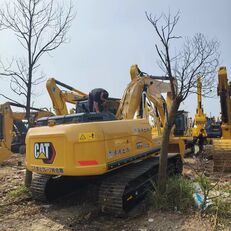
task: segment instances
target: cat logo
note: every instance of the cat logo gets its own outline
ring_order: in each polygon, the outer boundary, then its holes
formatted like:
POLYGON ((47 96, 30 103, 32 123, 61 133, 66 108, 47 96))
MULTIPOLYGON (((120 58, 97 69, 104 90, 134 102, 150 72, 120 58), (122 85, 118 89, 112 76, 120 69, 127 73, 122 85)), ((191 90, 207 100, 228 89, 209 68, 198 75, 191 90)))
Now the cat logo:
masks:
POLYGON ((56 152, 52 144, 53 143, 47 142, 43 142, 39 143, 35 143, 34 146, 34 155, 35 159, 39 159, 43 160, 44 163, 48 164, 52 164, 54 160, 56 153, 56 152))

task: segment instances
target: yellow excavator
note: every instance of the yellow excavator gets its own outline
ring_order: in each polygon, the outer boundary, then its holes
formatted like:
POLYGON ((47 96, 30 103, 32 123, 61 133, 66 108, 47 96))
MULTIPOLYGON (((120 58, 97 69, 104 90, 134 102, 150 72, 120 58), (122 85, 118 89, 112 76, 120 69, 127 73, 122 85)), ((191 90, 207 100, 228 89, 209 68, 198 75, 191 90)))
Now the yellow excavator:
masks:
POLYGON ((231 98, 230 100, 231 92, 231 85, 229 81, 228 82, 226 67, 220 67, 218 73, 218 96, 220 97, 221 113, 221 117, 222 125, 221 123, 222 137, 219 139, 214 139, 213 142, 213 151, 212 151, 214 163, 214 171, 218 171, 221 172, 225 171, 230 172, 231 170, 231 98))
MULTIPOLYGON (((169 85, 162 80, 168 81, 168 78, 148 75, 141 72, 134 66, 131 67, 131 81, 125 90, 117 111, 116 116, 109 112, 95 113, 81 113, 50 117, 38 120, 37 127, 30 128, 27 134, 26 141, 26 165, 27 169, 38 174, 34 174, 30 188, 34 199, 45 201, 51 199, 50 192, 54 191, 55 182, 69 176, 73 176, 88 180, 89 178, 100 179, 99 196, 99 205, 102 211, 108 213, 116 215, 120 215, 127 211, 134 203, 145 195, 149 190, 153 189, 153 185, 152 181, 157 178, 158 168, 158 155, 160 151, 161 137, 162 139, 160 124, 164 119, 164 114, 167 109, 166 105, 161 105, 161 93, 165 93, 169 92, 169 85)), ((170 153, 168 159, 168 167, 167 171, 169 175, 181 173, 182 169, 182 159, 180 154, 176 153, 170 153)))
POLYGON ((206 136, 205 125, 207 121, 206 115, 203 110, 202 103, 202 88, 201 77, 198 77, 197 80, 197 107, 195 116, 194 121, 194 125, 192 129, 192 135, 194 138, 198 137, 199 133, 200 133, 201 129, 204 129, 204 136, 206 136))
MULTIPOLYGON (((16 107, 25 108, 23 105, 17 104, 11 102, 7 102, 5 103, 0 105, 0 163, 9 158, 12 154, 12 152, 16 152, 25 153, 25 139, 27 131, 27 125, 24 121, 26 120, 26 113, 24 112, 13 112, 11 107, 13 106, 16 107)), ((35 122, 37 119, 45 116, 49 116, 53 115, 53 113, 39 109, 35 108, 30 108, 36 111, 31 112, 31 122, 35 122)))

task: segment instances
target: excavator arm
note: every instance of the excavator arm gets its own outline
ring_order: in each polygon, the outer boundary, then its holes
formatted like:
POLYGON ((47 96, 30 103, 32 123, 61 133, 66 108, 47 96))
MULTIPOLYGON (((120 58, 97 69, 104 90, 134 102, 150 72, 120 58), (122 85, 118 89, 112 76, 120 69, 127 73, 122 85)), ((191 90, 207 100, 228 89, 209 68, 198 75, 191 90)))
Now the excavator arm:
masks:
POLYGON ((56 115, 64 115, 69 114, 68 111, 66 103, 76 104, 77 100, 87 98, 87 94, 84 93, 74 88, 59 81, 54 79, 55 78, 49 78, 46 84, 47 90, 49 94, 52 101, 53 107, 55 111, 56 115), (60 86, 68 90, 70 91, 65 91, 61 90, 58 86, 60 86))
POLYGON ((164 99, 161 95, 163 93, 170 93, 171 91, 170 84, 162 81, 165 80, 169 80, 168 77, 160 76, 154 76, 148 75, 140 71, 137 65, 132 65, 130 69, 131 81, 128 85, 121 100, 118 110, 116 115, 117 119, 128 119, 139 118, 143 117, 142 112, 142 107, 144 107, 142 100, 142 94, 145 93, 147 98, 153 103, 157 110, 160 117, 161 123, 164 124, 165 112, 165 105, 167 105, 164 99))
POLYGON ((220 96, 221 114, 222 124, 221 129, 222 127, 222 137, 230 139, 231 137, 231 101, 230 97, 231 93, 231 87, 229 82, 228 81, 226 67, 222 67, 219 69, 218 76, 218 96, 220 96))
MULTIPOLYGON (((197 81, 197 107, 195 116, 194 121, 194 127, 192 129, 192 135, 193 137, 197 137, 202 129, 206 128, 205 127, 206 121, 207 123, 206 115, 203 110, 202 103, 202 88, 201 77, 198 76, 197 81)), ((204 129, 204 136, 206 136, 206 133, 204 129)))
POLYGON ((222 137, 219 139, 213 139, 213 148, 211 154, 213 155, 213 159, 214 165, 212 170, 224 173, 222 172, 231 172, 231 98, 230 100, 231 92, 231 86, 229 81, 228 80, 227 74, 226 67, 220 67, 218 73, 218 96, 220 97, 221 115, 222 125, 221 123, 222 137))
MULTIPOLYGON (((165 123, 166 113, 169 112, 172 104, 172 94, 170 82, 168 77, 164 76, 155 76, 149 75, 141 71, 140 70, 137 65, 132 65, 130 69, 131 81, 126 88, 123 96, 120 103, 119 108, 116 115, 117 119, 134 119, 146 117, 152 127, 152 134, 153 136, 161 134, 165 123), (166 93, 166 100, 163 98, 162 93, 166 93)), ((170 152, 180 152, 183 156, 185 152, 186 147, 190 142, 190 148, 193 144, 191 141, 191 137, 183 135, 179 138, 174 137, 173 134, 175 127, 175 125, 171 132, 171 137, 169 147, 170 152)), ((177 93, 177 83, 175 79, 174 86, 177 93)))

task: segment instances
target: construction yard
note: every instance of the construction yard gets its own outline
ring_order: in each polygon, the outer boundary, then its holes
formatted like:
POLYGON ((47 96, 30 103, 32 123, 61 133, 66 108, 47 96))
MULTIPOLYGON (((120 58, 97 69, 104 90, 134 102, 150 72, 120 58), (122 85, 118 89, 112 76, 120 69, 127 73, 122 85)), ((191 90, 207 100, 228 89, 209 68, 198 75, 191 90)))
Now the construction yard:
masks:
MULTIPOLYGON (((64 230, 68 231, 75 230, 135 230, 139 231, 160 230, 231 230, 231 220, 227 217, 223 218, 210 213, 206 214, 201 217, 198 209, 185 213, 178 211, 155 211, 145 200, 132 210, 126 217, 120 218, 115 218, 111 216, 101 214, 98 210, 96 200, 88 192, 92 190, 89 185, 83 186, 79 192, 75 192, 61 199, 48 204, 35 202, 26 190, 24 186, 24 176, 25 170, 23 162, 24 160, 23 156, 15 154, 12 158, 4 162, 0 169, 0 196, 1 200, 0 205, 0 230, 3 231, 20 231, 29 230, 33 231, 46 230, 64 230)), ((219 182, 220 188, 226 188, 226 193, 221 196, 227 198, 227 203, 230 203, 231 181, 230 174, 223 174, 222 177, 212 173, 210 176, 215 182, 219 177, 219 182)), ((192 158, 187 158, 184 169, 184 176, 191 178, 195 176, 190 166, 196 166, 196 160, 192 158)), ((227 211, 227 214, 231 214, 231 211, 227 211)))
POLYGON ((227 0, 222 1, 222 10, 218 10, 218 1, 150 1, 127 1, 17 0, 2 0, 0 7, 0 151, 0 231, 166 231, 171 230, 192 231, 231 231, 231 115, 230 40, 231 36, 229 28, 231 2, 227 0))

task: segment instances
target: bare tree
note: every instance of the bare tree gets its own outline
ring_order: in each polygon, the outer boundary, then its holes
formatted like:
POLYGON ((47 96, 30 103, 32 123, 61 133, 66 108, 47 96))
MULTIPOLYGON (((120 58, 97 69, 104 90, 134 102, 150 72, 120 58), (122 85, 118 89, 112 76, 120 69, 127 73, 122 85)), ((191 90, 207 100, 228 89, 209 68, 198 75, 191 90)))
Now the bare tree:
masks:
POLYGON ((20 44, 25 51, 25 57, 17 59, 14 59, 6 65, 1 61, 1 75, 11 77, 11 89, 19 96, 23 96, 26 98, 27 114, 27 118, 29 118, 31 99, 32 86, 37 85, 44 80, 44 74, 37 75, 37 71, 40 65, 39 60, 44 54, 49 53, 54 50, 67 41, 66 35, 74 16, 72 12, 73 7, 70 1, 66 8, 63 1, 63 5, 59 5, 57 1, 51 0, 47 1, 43 0, 15 0, 5 4, 5 7, 0 9, 0 22, 1 30, 7 29, 12 31, 15 35, 20 44))
POLYGON ((159 66, 165 74, 165 75, 169 77, 172 93, 172 103, 167 114, 167 118, 164 127, 162 142, 161 147, 160 159, 159 176, 158 183, 161 191, 165 191, 166 183, 166 175, 169 139, 172 128, 174 124, 176 114, 182 102, 192 93, 196 93, 197 77, 200 76, 203 83, 203 95, 207 95, 213 87, 215 82, 216 82, 214 78, 219 61, 219 43, 215 40, 209 40, 201 33, 196 34, 191 38, 186 38, 182 46, 181 44, 182 49, 176 49, 174 46, 174 42, 178 42, 182 40, 182 37, 173 34, 180 17, 179 12, 173 16, 170 14, 163 14, 159 17, 153 17, 151 14, 145 13, 148 20, 152 25, 160 43, 154 45, 159 58, 159 66))
MULTIPOLYGON (((1 70, 1 75, 10 77, 11 81, 11 89, 19 96, 24 96, 26 103, 26 117, 29 122, 30 113, 31 99, 32 87, 38 84, 45 79, 43 74, 36 75, 40 65, 39 63, 40 59, 43 55, 51 52, 67 41, 67 33, 72 21, 74 17, 72 3, 65 1, 61 6, 57 1, 51 0, 15 0, 13 1, 6 2, 4 7, 0 9, 0 25, 1 30, 9 30, 13 32, 17 38, 18 41, 25 52, 25 57, 13 60, 5 66, 1 60, 0 64, 1 70)), ((12 101, 17 102, 17 99, 12 101)))

